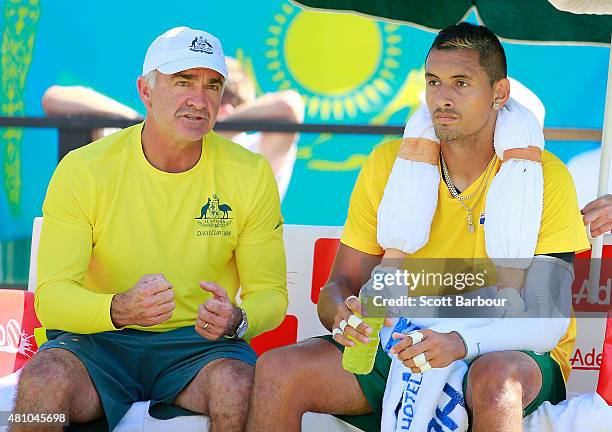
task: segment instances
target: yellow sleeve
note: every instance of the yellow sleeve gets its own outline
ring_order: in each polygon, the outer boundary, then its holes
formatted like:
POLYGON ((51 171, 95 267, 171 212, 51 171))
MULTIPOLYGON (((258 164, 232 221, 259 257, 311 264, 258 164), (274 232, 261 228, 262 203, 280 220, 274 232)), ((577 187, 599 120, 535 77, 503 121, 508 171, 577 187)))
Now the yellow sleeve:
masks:
POLYGON ((262 156, 249 195, 252 203, 242 231, 239 236, 235 252, 238 272, 241 284, 241 306, 246 312, 249 326, 244 338, 248 339, 275 328, 283 321, 288 304, 288 297, 286 281, 286 263, 283 239, 283 223, 280 211, 280 202, 277 184, 269 164, 262 156))
POLYGON ((83 287, 83 281, 90 262, 92 247, 92 217, 95 198, 95 187, 92 176, 78 157, 71 153, 61 161, 51 179, 43 206, 43 221, 37 263, 37 287, 35 295, 35 307, 37 315, 44 327, 83 334, 115 330, 110 317, 110 307, 113 295, 95 293, 83 287))
POLYGON ((384 251, 377 242, 377 216, 378 204, 382 196, 375 200, 373 172, 376 155, 376 150, 368 158, 361 170, 354 187, 351 195, 347 219, 344 226, 340 241, 344 244, 352 248, 368 254, 377 255, 381 255, 384 251), (375 206, 374 200, 378 203, 375 206))
POLYGON ((544 167, 544 195, 542 221, 535 254, 541 254, 584 251, 590 248, 589 242, 578 205, 575 189, 570 173, 562 162, 555 158, 544 167))

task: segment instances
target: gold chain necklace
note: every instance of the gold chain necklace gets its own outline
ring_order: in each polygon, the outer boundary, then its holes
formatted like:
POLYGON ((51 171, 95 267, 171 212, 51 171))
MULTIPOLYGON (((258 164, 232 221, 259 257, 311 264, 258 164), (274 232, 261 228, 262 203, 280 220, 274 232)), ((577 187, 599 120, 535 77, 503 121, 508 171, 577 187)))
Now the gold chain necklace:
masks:
POLYGON ((475 229, 473 222, 473 210, 481 199, 488 185, 497 157, 496 154, 489 163, 486 169, 487 170, 486 175, 482 178, 477 190, 468 196, 460 197, 452 181, 445 161, 442 152, 440 152, 441 165, 447 187, 452 196, 462 205, 467 212, 466 220, 467 222, 467 228, 470 233, 474 233, 475 229), (476 200, 472 206, 468 207, 464 202, 471 198, 479 189, 479 194, 476 200), (484 187, 480 188, 484 182, 484 187))

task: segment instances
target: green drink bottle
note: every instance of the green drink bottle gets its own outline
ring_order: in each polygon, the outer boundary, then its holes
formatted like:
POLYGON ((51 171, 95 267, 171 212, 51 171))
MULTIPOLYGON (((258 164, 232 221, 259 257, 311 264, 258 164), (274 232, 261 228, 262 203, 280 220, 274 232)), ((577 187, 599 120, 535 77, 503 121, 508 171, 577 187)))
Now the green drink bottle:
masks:
POLYGON ((379 341, 379 333, 383 326, 384 318, 364 318, 363 321, 373 329, 372 333, 368 336, 370 340, 368 344, 365 344, 360 341, 355 341, 352 337, 348 337, 355 342, 355 346, 345 348, 342 359, 342 367, 349 372, 356 374, 369 374, 373 368, 377 352, 379 341))
POLYGON ((349 372, 356 374, 367 374, 371 372, 373 368, 380 339, 379 335, 384 323, 387 308, 381 304, 381 300, 387 300, 389 291, 387 286, 383 289, 375 287, 373 283, 374 273, 383 269, 376 267, 373 271, 371 280, 363 286, 360 292, 359 299, 362 306, 363 322, 372 328, 372 333, 368 335, 369 343, 365 344, 349 336, 352 341, 355 342, 355 346, 345 348, 342 359, 342 367, 349 372))

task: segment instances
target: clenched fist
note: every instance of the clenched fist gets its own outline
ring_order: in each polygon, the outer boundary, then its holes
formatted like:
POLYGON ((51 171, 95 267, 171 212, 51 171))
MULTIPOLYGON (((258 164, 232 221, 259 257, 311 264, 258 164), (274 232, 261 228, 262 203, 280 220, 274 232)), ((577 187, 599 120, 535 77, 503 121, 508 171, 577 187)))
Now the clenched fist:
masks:
POLYGON ((165 322, 171 317, 175 308, 174 295, 170 282, 165 278, 163 274, 155 274, 142 276, 135 285, 127 291, 114 296, 111 305, 111 318, 115 327, 119 328, 131 325, 136 325, 145 327, 152 326, 165 322))

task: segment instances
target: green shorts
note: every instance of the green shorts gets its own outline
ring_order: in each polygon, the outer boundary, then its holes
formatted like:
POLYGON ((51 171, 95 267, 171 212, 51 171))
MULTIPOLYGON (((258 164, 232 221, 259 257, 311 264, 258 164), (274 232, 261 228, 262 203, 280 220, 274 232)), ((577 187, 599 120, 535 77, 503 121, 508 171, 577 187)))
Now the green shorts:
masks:
MULTIPOLYGON (((380 426, 382 415, 382 401, 391 362, 389 357, 379 345, 373 370, 369 375, 355 375, 363 392, 373 411, 371 414, 356 416, 335 416, 346 422, 365 431, 380 431, 380 426)), ((535 400, 524 409, 523 414, 525 416, 530 414, 546 401, 556 404, 565 399, 566 395, 565 383, 559 365, 548 353, 540 354, 529 351, 522 351, 534 359, 537 363, 542 374, 542 387, 535 400)), ((330 334, 318 337, 334 344, 339 350, 344 351, 344 346, 334 341, 330 334)), ((463 382, 464 395, 467 382, 467 373, 463 382)))
MULTIPOLYGON (((206 364, 216 359, 225 358, 238 359, 254 366, 257 356, 249 344, 241 340, 228 340, 210 341, 197 334, 193 326, 162 332, 151 332, 129 329, 92 334, 78 334, 54 330, 47 330, 48 341, 40 347, 39 351, 52 348, 66 349, 76 355, 84 365, 100 397, 106 417, 108 430, 112 431, 129 409, 133 402, 151 400, 150 414, 154 417, 165 419, 181 415, 193 415, 194 413, 171 405, 178 395, 206 364)), ((91 426, 85 430, 92 430, 91 426)))

